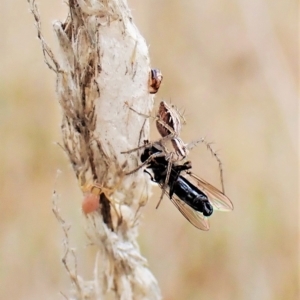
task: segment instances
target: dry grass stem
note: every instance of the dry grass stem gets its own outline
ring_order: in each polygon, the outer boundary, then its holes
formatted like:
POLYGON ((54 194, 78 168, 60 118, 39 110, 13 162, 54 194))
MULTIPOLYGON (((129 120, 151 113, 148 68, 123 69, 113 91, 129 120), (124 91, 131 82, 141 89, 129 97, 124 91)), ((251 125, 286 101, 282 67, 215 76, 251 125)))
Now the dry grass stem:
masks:
POLYGON ((138 146, 144 139, 148 139, 149 129, 148 121, 130 111, 123 103, 132 104, 145 114, 149 115, 153 105, 153 95, 149 94, 148 85, 150 66, 147 45, 133 22, 131 14, 125 0, 111 0, 95 1, 68 0, 69 14, 64 22, 56 21, 52 23, 58 42, 60 53, 56 57, 45 41, 42 34, 39 13, 34 0, 28 0, 35 22, 45 61, 48 67, 57 74, 57 95, 62 113, 62 132, 63 142, 61 146, 69 158, 80 186, 85 194, 92 194, 100 200, 100 207, 91 212, 83 215, 87 235, 91 244, 98 246, 98 254, 95 260, 94 279, 86 282, 77 272, 77 263, 74 250, 70 248, 68 233, 70 228, 61 217, 56 201, 53 204, 53 212, 63 229, 65 253, 62 261, 72 281, 71 297, 64 295, 67 299, 127 299, 161 299, 160 291, 155 279, 147 267, 147 262, 141 255, 137 242, 139 211, 148 198, 149 190, 148 182, 141 171, 126 177, 125 172, 135 168, 139 162, 139 153, 125 155, 120 153, 138 146))

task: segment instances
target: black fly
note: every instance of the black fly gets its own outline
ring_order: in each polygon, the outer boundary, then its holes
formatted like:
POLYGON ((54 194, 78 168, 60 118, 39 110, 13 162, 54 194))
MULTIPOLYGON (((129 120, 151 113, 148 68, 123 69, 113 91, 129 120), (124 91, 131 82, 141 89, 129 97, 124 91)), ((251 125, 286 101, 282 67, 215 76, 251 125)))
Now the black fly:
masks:
POLYGON ((168 181, 166 183, 167 171, 169 162, 163 154, 163 150, 159 150, 159 145, 153 145, 149 147, 146 147, 141 156, 142 163, 146 162, 149 157, 153 158, 148 163, 145 172, 151 176, 151 180, 157 183, 162 187, 167 183, 167 188, 165 192, 169 196, 171 201, 188 221, 197 228, 203 230, 209 230, 209 224, 207 219, 213 212, 214 208, 219 210, 228 211, 233 209, 233 206, 230 200, 219 190, 190 172, 191 166, 190 162, 179 164, 172 163, 172 165, 168 181), (152 154, 159 154, 154 159, 152 154))

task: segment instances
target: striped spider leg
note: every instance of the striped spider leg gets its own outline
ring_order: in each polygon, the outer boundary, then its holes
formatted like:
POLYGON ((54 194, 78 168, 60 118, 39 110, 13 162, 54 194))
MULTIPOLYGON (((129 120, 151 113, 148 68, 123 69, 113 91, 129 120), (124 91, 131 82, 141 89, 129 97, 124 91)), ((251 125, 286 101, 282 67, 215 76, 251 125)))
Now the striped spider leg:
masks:
POLYGON ((186 145, 186 148, 189 150, 193 149, 196 146, 200 143, 204 143, 204 144, 209 151, 216 160, 218 164, 219 172, 220 176, 220 180, 222 189, 222 192, 225 193, 224 181, 223 174, 223 165, 221 160, 216 151, 214 151, 211 145, 212 143, 207 142, 205 139, 206 138, 201 138, 201 139, 193 141, 186 145))

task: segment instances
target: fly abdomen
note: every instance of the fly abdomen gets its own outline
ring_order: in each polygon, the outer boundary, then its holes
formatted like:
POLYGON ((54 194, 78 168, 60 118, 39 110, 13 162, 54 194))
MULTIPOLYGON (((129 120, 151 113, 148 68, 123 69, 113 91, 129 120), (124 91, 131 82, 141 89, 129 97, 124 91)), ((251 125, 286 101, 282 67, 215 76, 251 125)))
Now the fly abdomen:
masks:
POLYGON ((184 202, 195 210, 199 212, 203 213, 203 215, 208 216, 212 214, 212 207, 209 202, 207 196, 195 186, 191 183, 185 178, 181 176, 179 176, 175 182, 173 184, 172 188, 170 188, 170 196, 171 198, 173 193, 176 195, 184 202))
POLYGON ((203 215, 207 217, 211 215, 213 212, 213 207, 208 200, 204 200, 206 201, 203 201, 203 215))
POLYGON ((194 197, 191 198, 188 204, 194 209, 197 211, 202 212, 205 217, 206 217, 210 216, 213 212, 213 208, 205 194, 198 190, 200 193, 197 195, 194 194, 194 197))

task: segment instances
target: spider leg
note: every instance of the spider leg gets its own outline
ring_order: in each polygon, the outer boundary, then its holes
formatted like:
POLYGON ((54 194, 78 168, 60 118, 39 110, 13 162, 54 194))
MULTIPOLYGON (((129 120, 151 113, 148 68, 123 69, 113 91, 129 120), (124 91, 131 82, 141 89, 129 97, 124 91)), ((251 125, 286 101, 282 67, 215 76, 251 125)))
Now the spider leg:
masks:
POLYGON ((210 152, 215 158, 218 163, 220 178, 220 180, 222 188, 222 192, 225 194, 224 180, 223 175, 223 165, 221 160, 217 153, 215 152, 211 146, 211 143, 207 142, 204 137, 200 139, 195 141, 193 141, 186 146, 189 150, 193 148, 198 144, 200 143, 204 143, 210 152))
POLYGON ((149 156, 149 158, 148 158, 140 165, 134 169, 129 172, 125 173, 125 175, 129 175, 134 173, 144 166, 148 164, 154 159, 157 157, 162 157, 166 155, 162 152, 157 152, 149 156))

